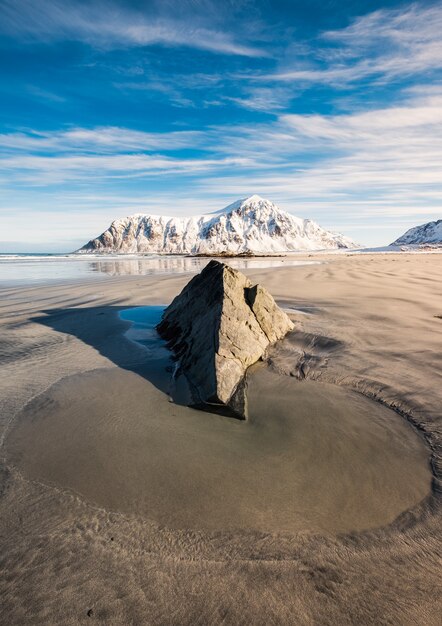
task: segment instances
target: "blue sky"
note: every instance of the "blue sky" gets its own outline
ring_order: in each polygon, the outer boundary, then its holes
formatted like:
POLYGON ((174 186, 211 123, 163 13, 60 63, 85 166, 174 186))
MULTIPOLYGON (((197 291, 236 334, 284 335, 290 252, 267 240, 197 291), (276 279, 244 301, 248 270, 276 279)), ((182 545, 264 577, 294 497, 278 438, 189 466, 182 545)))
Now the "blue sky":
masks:
POLYGON ((178 215, 204 213, 256 192, 296 215, 307 217, 369 245, 385 245, 413 225, 442 218, 442 4, 363 1, 249 1, 177 0, 140 1, 0 0, 0 251, 70 251, 103 231, 115 217, 144 212, 178 215))

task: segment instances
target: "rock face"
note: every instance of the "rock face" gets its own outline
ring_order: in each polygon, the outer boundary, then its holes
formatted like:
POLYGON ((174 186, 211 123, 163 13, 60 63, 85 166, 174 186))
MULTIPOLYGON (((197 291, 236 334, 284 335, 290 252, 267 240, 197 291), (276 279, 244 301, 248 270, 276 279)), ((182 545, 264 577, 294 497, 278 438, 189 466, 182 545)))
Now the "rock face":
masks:
POLYGON ((77 252, 84 253, 118 253, 215 255, 264 254, 278 254, 291 251, 348 248, 354 248, 358 245, 345 236, 325 230, 313 221, 296 217, 282 210, 273 203, 256 195, 238 201, 215 213, 190 217, 172 217, 138 214, 114 221, 109 228, 98 237, 90 241, 77 252))
POLYGON ((431 244, 442 244, 442 219, 436 221, 430 222, 410 229, 403 235, 390 245, 408 245, 431 244))
POLYGON ((270 294, 261 286, 252 284, 243 274, 222 263, 211 261, 202 272, 191 280, 165 311, 157 329, 177 358, 190 386, 194 404, 199 405, 209 404, 226 405, 240 417, 245 418, 247 413, 244 385, 244 376, 248 367, 263 357, 267 347, 293 329, 293 324, 286 314, 278 307, 270 294))

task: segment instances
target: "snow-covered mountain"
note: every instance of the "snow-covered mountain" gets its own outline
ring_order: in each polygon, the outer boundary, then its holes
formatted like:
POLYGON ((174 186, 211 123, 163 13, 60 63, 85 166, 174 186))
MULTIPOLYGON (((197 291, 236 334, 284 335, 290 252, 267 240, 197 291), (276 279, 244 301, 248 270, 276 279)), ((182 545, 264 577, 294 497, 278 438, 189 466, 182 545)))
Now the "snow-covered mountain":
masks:
POLYGON ((410 229, 403 235, 390 245, 405 245, 428 244, 442 244, 442 218, 441 220, 433 221, 410 229))
POLYGON ((138 214, 114 221, 108 229, 98 237, 90 241, 77 252, 84 253, 140 253, 205 255, 274 254, 292 251, 347 248, 358 247, 355 243, 345 236, 325 230, 313 221, 296 217, 278 208, 275 204, 256 195, 237 201, 220 211, 206 215, 181 218, 138 214))

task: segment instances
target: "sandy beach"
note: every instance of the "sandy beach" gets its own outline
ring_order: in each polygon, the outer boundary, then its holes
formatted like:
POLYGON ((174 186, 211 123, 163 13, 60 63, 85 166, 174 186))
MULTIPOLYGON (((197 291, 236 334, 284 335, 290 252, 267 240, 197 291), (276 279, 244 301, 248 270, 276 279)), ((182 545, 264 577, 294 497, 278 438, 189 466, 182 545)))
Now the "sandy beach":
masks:
POLYGON ((442 608, 441 434, 442 416, 442 256, 438 254, 351 254, 314 256, 319 264, 243 270, 252 281, 264 285, 295 322, 295 331, 270 351, 269 362, 253 367, 248 376, 250 419, 244 422, 174 404, 168 396, 167 356, 156 356, 127 334, 132 325, 118 314, 131 307, 168 304, 190 279, 191 273, 139 276, 118 276, 35 287, 4 287, 0 298, 0 396, 1 408, 0 587, 3 621, 9 624, 393 624, 439 625, 442 608))

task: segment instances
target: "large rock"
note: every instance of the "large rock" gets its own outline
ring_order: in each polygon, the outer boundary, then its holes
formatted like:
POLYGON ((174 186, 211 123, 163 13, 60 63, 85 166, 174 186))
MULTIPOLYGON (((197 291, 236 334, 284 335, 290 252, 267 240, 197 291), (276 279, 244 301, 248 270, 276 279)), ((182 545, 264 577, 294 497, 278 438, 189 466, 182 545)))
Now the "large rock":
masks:
POLYGON ((270 294, 261 286, 252 284, 243 274, 220 262, 211 261, 202 272, 191 280, 165 311, 157 329, 160 335, 168 341, 168 346, 173 350, 188 381, 195 404, 227 405, 239 416, 245 418, 247 412, 243 380, 247 368, 264 356, 267 347, 293 329, 293 324, 286 314, 278 307, 270 294))

